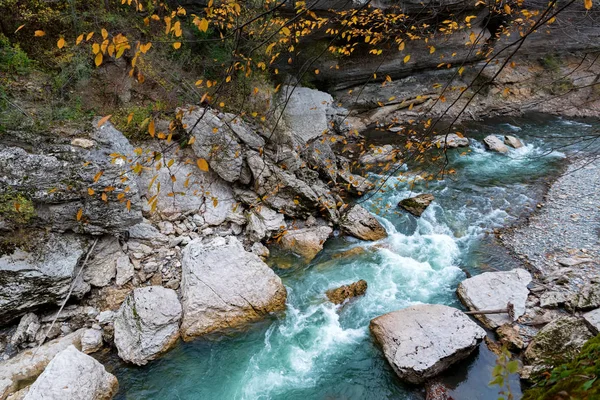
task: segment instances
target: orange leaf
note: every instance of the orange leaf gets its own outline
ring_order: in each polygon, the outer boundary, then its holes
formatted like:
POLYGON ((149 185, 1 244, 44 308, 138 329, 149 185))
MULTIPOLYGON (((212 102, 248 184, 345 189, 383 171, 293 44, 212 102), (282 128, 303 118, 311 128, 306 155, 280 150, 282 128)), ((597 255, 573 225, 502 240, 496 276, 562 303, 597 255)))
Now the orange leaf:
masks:
POLYGON ((94 177, 94 182, 97 182, 103 174, 103 171, 99 171, 94 177))
POLYGON ((22 25, 21 25, 13 32, 16 33, 20 30, 26 25, 24 24, 22 25))
POLYGON ((153 120, 151 120, 148 125, 148 132, 152 138, 153 137, 155 136, 155 124, 153 120))
POLYGON ((197 160, 197 162, 198 168, 203 171, 207 172, 209 171, 209 167, 207 161, 204 159, 201 158, 197 160))
POLYGON ((65 43, 66 43, 64 38, 61 37, 58 41, 57 43, 57 47, 60 49, 62 49, 64 47, 65 43))
POLYGON ((99 120, 97 127, 99 128, 107 122, 112 116, 113 115, 107 115, 99 120))
POLYGON ((80 208, 77 213, 76 217, 77 221, 80 221, 83 215, 83 210, 84 209, 80 208))
POLYGON ((131 202, 129 199, 126 204, 126 207, 129 212, 131 209, 131 202))
POLYGON ((101 32, 103 39, 106 39, 108 37, 108 33, 106 29, 103 28, 101 31, 101 32))
POLYGON ((106 193, 102 193, 101 197, 104 202, 107 202, 107 197, 106 193))
POLYGON ((95 194, 95 192, 92 188, 88 188, 88 194, 91 196, 95 194))
POLYGON ((37 30, 34 32, 34 36, 37 37, 41 37, 45 35, 45 32, 41 30, 37 30))
POLYGON ((590 10, 592 7, 592 0, 584 0, 584 6, 586 10, 590 10))
POLYGON ((86 37, 86 41, 88 41, 93 37, 94 33, 95 32, 89 32, 86 37))
POLYGON ((206 32, 208 29, 209 23, 206 19, 202 19, 199 24, 198 26, 199 28, 202 32, 206 32))
POLYGON ((82 42, 84 38, 84 34, 82 34, 78 36, 76 40, 76 45, 78 45, 82 42))
POLYGON ((130 113, 128 116, 127 121, 128 126, 131 122, 134 116, 134 113, 130 113))
POLYGON ((98 68, 102 63, 103 59, 103 56, 101 52, 98 52, 96 55, 95 60, 95 64, 98 68))
POLYGON ((181 46, 181 42, 174 42, 173 44, 173 48, 175 49, 179 49, 181 46))

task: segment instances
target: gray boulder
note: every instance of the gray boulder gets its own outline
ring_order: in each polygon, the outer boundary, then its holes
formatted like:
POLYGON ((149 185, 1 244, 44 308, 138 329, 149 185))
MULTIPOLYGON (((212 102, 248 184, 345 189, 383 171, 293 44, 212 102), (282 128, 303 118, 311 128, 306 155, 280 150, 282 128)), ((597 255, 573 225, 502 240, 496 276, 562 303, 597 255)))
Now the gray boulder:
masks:
POLYGON ((81 351, 86 354, 90 354, 97 351, 101 349, 103 344, 102 332, 98 329, 85 329, 81 336, 81 351))
POLYGON ((467 357, 476 347, 479 341, 485 337, 485 331, 459 310, 444 305, 427 305, 423 304, 413 306, 378 317, 372 320, 370 324, 370 331, 383 349, 384 355, 398 376, 403 380, 413 384, 421 384, 442 372, 454 363, 467 357))
POLYGON ((582 310, 589 310, 594 309, 600 307, 600 283, 588 283, 581 288, 577 294, 573 297, 572 301, 572 305, 575 309, 582 310))
POLYGON ((122 257, 126 257, 116 237, 112 236, 105 236, 99 239, 84 269, 83 276, 85 281, 96 287, 103 287, 109 285, 111 281, 115 278, 117 270, 117 260, 122 257))
POLYGON ((357 204, 351 207, 340 219, 340 225, 345 232, 362 240, 375 241, 387 237, 387 233, 385 229, 373 215, 361 206, 357 204))
POLYGON ((148 361, 155 359, 169 350, 175 345, 179 336, 179 323, 182 313, 182 308, 175 291, 161 286, 147 286, 149 287, 136 288, 126 299, 121 306, 114 320, 114 341, 118 351, 119 357, 125 361, 144 366, 148 361))
POLYGON ((383 146, 375 146, 373 147, 359 158, 360 163, 365 166, 369 166, 388 163, 394 161, 399 153, 399 151, 392 146, 388 144, 383 146))
POLYGON ((435 197, 431 194, 421 194, 411 198, 404 199, 399 202, 399 206, 413 215, 417 217, 420 217, 428 206, 432 203, 435 197))
POLYGON ((91 357, 79 351, 72 345, 56 355, 48 365, 44 371, 31 386, 24 399, 29 400, 106 400, 113 398, 118 389, 118 383, 116 378, 111 374, 107 372, 103 365, 91 357))
MULTIPOLYGON (((514 316, 516 320, 525 313, 526 300, 529 293, 528 285, 531 281, 531 274, 523 269, 515 269, 511 271, 493 272, 484 273, 465 280, 458 285, 457 292, 459 299, 471 310, 475 311, 501 309, 506 308, 509 301, 514 305, 514 316)), ((494 329, 504 324, 511 324, 515 321, 510 320, 508 314, 479 314, 475 316, 487 327, 494 329)))
POLYGON ((489 150, 501 153, 506 153, 508 152, 508 148, 497 136, 493 135, 490 135, 483 139, 485 145, 489 150))
POLYGON ((13 334, 10 341, 11 345, 16 346, 22 343, 33 342, 35 341, 36 335, 40 327, 40 323, 39 319, 36 314, 32 313, 26 313, 21 319, 18 325, 16 330, 13 334))
POLYGON ((189 243, 183 252, 181 292, 183 311, 183 318, 180 329, 182 337, 185 341, 207 333, 240 326, 246 323, 263 318, 272 312, 285 309, 286 290, 278 276, 256 255, 245 251, 241 243, 234 237, 229 237, 218 237, 207 243, 196 240, 189 243))
POLYGON ((461 137, 454 133, 451 133, 447 135, 439 135, 434 137, 432 142, 436 146, 440 148, 453 148, 464 147, 469 146, 469 138, 461 137))
MULTIPOLYGON (((59 304, 67 293, 77 272, 76 267, 88 248, 86 241, 75 235, 69 234, 61 235, 50 233, 39 237, 31 238, 27 249, 16 248, 11 254, 6 254, 0 257, 0 273, 2 277, 2 285, 0 285, 0 319, 6 323, 39 306, 59 304)), ((79 285, 74 292, 75 297, 81 296, 89 290, 89 286, 79 285)))
POLYGON ((323 248, 324 244, 334 230, 328 226, 318 226, 316 227, 311 227, 286 231, 285 235, 282 235, 279 244, 283 249, 291 251, 296 254, 301 256, 306 262, 310 262, 323 248))
POLYGON ((597 309, 583 314, 583 317, 590 327, 592 331, 596 334, 600 333, 600 309, 597 309))
POLYGON ((328 143, 323 139, 317 139, 312 141, 305 152, 306 159, 312 167, 318 169, 326 181, 335 183, 338 174, 337 161, 336 156, 328 143))
POLYGON ((261 206, 259 205, 246 213, 247 224, 246 231, 247 236, 251 241, 258 242, 266 237, 270 237, 271 233, 281 230, 286 228, 286 223, 283 214, 277 212, 266 206, 261 206))
POLYGON ((515 136, 507 135, 505 136, 504 137, 504 144, 516 149, 523 147, 523 143, 517 138, 515 136))

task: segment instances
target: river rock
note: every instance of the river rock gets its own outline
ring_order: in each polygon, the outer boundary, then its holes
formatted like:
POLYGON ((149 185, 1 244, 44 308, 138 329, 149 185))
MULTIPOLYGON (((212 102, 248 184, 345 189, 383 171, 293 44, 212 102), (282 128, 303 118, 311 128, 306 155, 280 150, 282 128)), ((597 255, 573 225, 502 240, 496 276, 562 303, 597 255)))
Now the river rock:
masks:
POLYGON ((596 334, 600 333, 600 309, 597 309, 583 314, 583 317, 590 327, 592 331, 596 334))
POLYGON ((344 214, 340 220, 340 225, 345 232, 362 240, 374 241, 387 237, 387 233, 385 229, 373 215, 364 208, 357 204, 358 205, 351 206, 348 211, 344 214))
POLYGON ((375 187, 375 184, 371 182, 366 178, 362 176, 350 173, 349 166, 338 170, 338 183, 341 183, 341 187, 351 193, 361 195, 371 190, 375 187))
POLYGON ((565 302, 570 299, 570 295, 564 292, 556 291, 550 290, 552 291, 547 291, 543 293, 540 297, 540 306, 546 308, 551 308, 558 307, 565 304, 565 302))
POLYGON ((323 248, 324 243, 334 230, 328 226, 319 226, 293 230, 288 230, 285 234, 281 236, 280 245, 283 249, 291 251, 303 257, 306 262, 310 262, 323 248))
POLYGON ((508 148, 497 136, 493 135, 490 135, 483 139, 484 143, 489 150, 501 153, 506 153, 508 152, 508 148))
MULTIPOLYGON (((515 269, 511 271, 493 272, 484 273, 465 280, 458 285, 457 292, 459 298, 470 310, 477 311, 485 310, 502 309, 507 307, 507 303, 510 302, 514 305, 514 315, 516 320, 525 313, 526 300, 529 293, 528 285, 531 281, 531 277, 530 273, 523 269, 515 269)), ((475 316, 486 326, 493 329, 507 323, 514 323, 509 318, 508 314, 480 314, 475 316)))
POLYGON ((261 243, 259 242, 255 242, 251 247, 251 252, 255 254, 264 260, 268 258, 270 254, 270 252, 268 248, 261 243))
POLYGON ((183 310, 183 318, 180 329, 184 340, 190 340, 194 337, 211 332, 240 326, 248 322, 260 319, 272 312, 284 309, 287 293, 280 279, 257 255, 245 251, 241 243, 234 237, 219 237, 205 243, 198 240, 191 241, 183 251, 182 270, 181 295, 183 310))
POLYGON ((504 137, 504 144, 516 149, 523 147, 523 143, 517 138, 515 136, 507 135, 505 136, 504 137))
POLYGON ((399 152, 393 146, 388 144, 383 146, 375 146, 371 148, 364 154, 358 159, 360 163, 365 166, 370 166, 378 164, 387 163, 394 161, 396 157, 399 152))
POLYGON ((496 331, 502 343, 506 344, 511 351, 519 351, 523 349, 525 345, 519 333, 518 329, 519 328, 509 324, 505 324, 500 326, 496 331))
POLYGON ((19 353, 14 357, 6 361, 0 362, 0 398, 3 399, 11 393, 18 391, 22 387, 29 384, 44 371, 44 369, 55 356, 57 354, 71 345, 80 348, 81 342, 82 329, 62 337, 55 339, 44 344, 38 348, 29 349, 19 353))
POLYGON ((263 205, 259 205, 246 213, 247 226, 246 227, 246 234, 251 241, 257 242, 266 237, 270 237, 271 233, 287 228, 283 214, 279 213, 268 207, 263 205))
POLYGON ((384 355, 398 376, 403 380, 413 384, 421 384, 442 372, 454 363, 468 356, 485 336, 485 331, 472 321, 462 312, 454 308, 442 305, 430 305, 422 304, 411 306, 401 310, 389 313, 371 320, 370 330, 383 349, 384 355))
POLYGON ((525 359, 528 364, 541 365, 550 365, 572 360, 579 352, 586 341, 594 336, 583 319, 570 316, 565 316, 554 320, 542 328, 533 338, 525 352, 525 359))
POLYGON ((24 400, 109 400, 115 395, 118 389, 117 379, 111 374, 107 372, 103 365, 91 357, 79 351, 72 345, 56 355, 48 365, 44 371, 31 386, 24 400))
POLYGON ((133 278, 135 273, 135 269, 129 258, 126 254, 122 254, 116 261, 116 284, 120 286, 124 285, 128 282, 133 278))
POLYGON ((367 289, 367 282, 364 280, 360 280, 348 285, 344 285, 338 288, 334 289, 327 290, 326 294, 328 298, 332 303, 337 304, 342 304, 346 299, 350 299, 354 297, 361 296, 365 294, 367 289))
POLYGON ((464 137, 459 136, 455 133, 451 133, 447 135, 439 135, 434 137, 432 143, 436 146, 440 148, 452 148, 465 147, 469 146, 469 139, 464 137))
POLYGON ((434 196, 431 194, 421 194, 414 197, 401 200, 398 205, 405 210, 417 217, 420 217, 428 206, 429 206, 434 199, 434 196))
POLYGON ((179 323, 182 313, 182 308, 175 291, 161 286, 147 286, 149 287, 136 288, 126 299, 121 306, 114 321, 114 341, 118 351, 119 357, 125 361, 144 366, 148 361, 155 359, 169 350, 175 345, 179 336, 179 323))
POLYGON ((97 351, 101 349, 103 344, 102 333, 99 329, 85 329, 82 334, 81 339, 81 351, 86 354, 90 354, 97 351))
MULTIPOLYGON (((0 320, 7 324, 12 319, 17 318, 26 312, 42 305, 59 304, 68 291, 76 273, 76 268, 87 250, 88 246, 85 240, 75 235, 69 234, 61 235, 50 233, 32 239, 26 250, 17 248, 10 254, 6 254, 0 257, 0 273, 2 277, 2 285, 0 285, 0 320)), ((89 286, 74 291, 74 296, 80 296, 89 290, 89 286)))
POLYGON ((327 112, 333 103, 333 99, 330 94, 313 89, 303 87, 287 85, 281 88, 280 94, 277 107, 282 116, 281 126, 277 137, 273 138, 276 141, 303 146, 309 141, 318 137, 327 132, 329 128, 327 116, 327 112))

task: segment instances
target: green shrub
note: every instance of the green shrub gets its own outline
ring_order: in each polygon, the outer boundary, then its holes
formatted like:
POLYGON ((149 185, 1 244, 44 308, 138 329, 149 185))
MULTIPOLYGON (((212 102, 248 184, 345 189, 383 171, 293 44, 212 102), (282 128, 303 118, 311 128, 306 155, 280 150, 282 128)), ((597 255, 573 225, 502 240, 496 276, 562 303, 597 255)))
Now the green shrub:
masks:
POLYGON ((21 48, 18 44, 11 44, 8 38, 1 34, 0 35, 0 72, 11 74, 25 75, 31 72, 33 64, 26 53, 21 48))

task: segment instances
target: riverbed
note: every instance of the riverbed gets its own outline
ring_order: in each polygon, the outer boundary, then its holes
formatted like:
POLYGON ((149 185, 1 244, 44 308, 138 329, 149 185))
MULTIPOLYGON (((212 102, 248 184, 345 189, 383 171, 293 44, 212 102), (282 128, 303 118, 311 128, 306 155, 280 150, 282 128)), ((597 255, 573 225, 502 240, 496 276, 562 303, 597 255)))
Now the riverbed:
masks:
MULTIPOLYGON (((420 399, 424 398, 424 389, 405 385, 398 380, 368 333, 369 321, 374 317, 418 303, 438 303, 463 308, 455 296, 456 285, 466 277, 488 271, 512 269, 519 264, 493 240, 492 230, 508 226, 535 210, 548 183, 564 164, 565 154, 572 154, 575 148, 563 147, 565 141, 551 138, 591 133, 595 127, 585 122, 542 116, 528 118, 495 120, 465 126, 466 134, 472 139, 470 147, 449 151, 450 168, 457 172, 440 181, 419 180, 413 168, 407 166, 385 183, 384 191, 358 200, 379 218, 390 236, 378 242, 368 243, 340 235, 328 241, 320 255, 307 266, 298 260, 288 269, 275 268, 288 290, 287 311, 242 330, 180 344, 164 357, 144 367, 135 367, 122 364, 115 360, 109 365, 121 383, 117 399, 420 399), (325 290, 360 280, 367 280, 368 288, 366 295, 342 306, 335 306, 326 300, 325 290), (513 149, 506 155, 485 151, 481 139, 490 133, 516 135, 524 141, 525 147, 513 149), (432 193, 436 199, 419 220, 401 211, 396 206, 400 200, 421 193, 432 193), (332 258, 337 254, 356 247, 365 249, 348 256, 332 258)), ((472 357, 450 369, 441 378, 456 399, 498 399, 498 388, 488 386, 496 357, 483 343, 472 357)), ((516 399, 521 396, 518 377, 512 376, 511 387, 516 399)))

